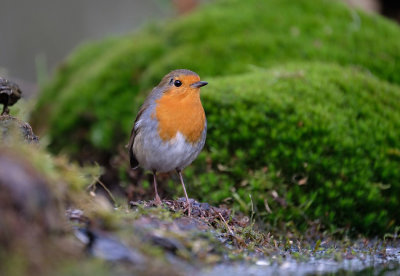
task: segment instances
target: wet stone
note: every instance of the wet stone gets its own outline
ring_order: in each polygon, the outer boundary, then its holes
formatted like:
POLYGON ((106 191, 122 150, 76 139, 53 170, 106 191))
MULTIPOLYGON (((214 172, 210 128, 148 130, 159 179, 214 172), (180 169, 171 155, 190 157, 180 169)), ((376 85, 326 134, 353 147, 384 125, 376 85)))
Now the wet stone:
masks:
POLYGON ((120 241, 111 235, 108 235, 99 231, 95 231, 84 228, 76 228, 75 233, 76 237, 84 243, 86 244, 86 250, 90 255, 110 261, 126 261, 136 265, 142 264, 145 262, 145 258, 139 253, 133 249, 128 247, 120 241))

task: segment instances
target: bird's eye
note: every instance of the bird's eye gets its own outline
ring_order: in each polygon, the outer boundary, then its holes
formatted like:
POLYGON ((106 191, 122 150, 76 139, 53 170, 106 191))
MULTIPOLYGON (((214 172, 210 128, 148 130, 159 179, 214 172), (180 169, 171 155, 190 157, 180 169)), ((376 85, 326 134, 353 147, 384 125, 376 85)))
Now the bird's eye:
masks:
POLYGON ((183 83, 179 80, 175 80, 174 84, 176 87, 180 87, 182 84, 183 83))

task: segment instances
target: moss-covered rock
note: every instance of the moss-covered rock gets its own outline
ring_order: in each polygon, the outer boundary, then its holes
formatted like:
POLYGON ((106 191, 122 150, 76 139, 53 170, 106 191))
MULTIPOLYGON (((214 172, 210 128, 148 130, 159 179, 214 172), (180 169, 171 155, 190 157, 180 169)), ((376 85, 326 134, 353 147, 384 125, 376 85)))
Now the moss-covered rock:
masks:
POLYGON ((326 225, 360 231, 372 234, 391 230, 400 223, 395 211, 400 205, 396 197, 400 191, 399 152, 400 54, 400 27, 378 16, 364 14, 335 1, 288 0, 254 1, 229 0, 213 3, 190 15, 162 25, 153 25, 135 34, 82 46, 61 66, 54 79, 43 89, 33 116, 35 130, 46 129, 50 140, 50 147, 54 152, 64 151, 83 160, 94 159, 109 164, 110 157, 117 153, 117 148, 127 142, 135 114, 148 91, 170 70, 178 68, 191 68, 211 84, 202 90, 209 126, 206 149, 192 167, 185 170, 189 185, 189 194, 205 201, 218 202, 230 197, 242 209, 250 211, 250 194, 257 212, 274 225, 290 220, 305 226, 305 221, 319 219, 326 225))
MULTIPOLYGON (((60 275, 66 268, 78 271, 83 266, 90 270, 86 275, 91 275, 101 269, 108 269, 102 264, 95 264, 90 260, 86 259, 81 245, 77 244, 72 234, 72 227, 67 225, 67 220, 65 216, 65 210, 72 202, 76 203, 86 201, 89 197, 82 188, 90 183, 90 179, 83 177, 84 173, 76 166, 68 164, 65 158, 58 158, 52 157, 37 146, 24 144, 21 138, 21 143, 8 143, 8 147, 0 144, 0 264, 2 275, 60 275)), ((12 141, 18 141, 18 135, 12 141)))
POLYGON ((258 212, 265 215, 271 223, 291 221, 301 224, 308 220, 320 219, 325 225, 338 226, 373 234, 387 231, 400 223, 396 210, 400 207, 398 197, 400 190, 400 111, 400 88, 352 67, 346 68, 336 65, 318 63, 288 65, 269 70, 210 80, 211 85, 202 92, 209 127, 206 149, 192 167, 187 168, 185 172, 193 188, 188 189, 198 197, 218 202, 231 197, 245 209, 250 210, 245 203, 250 203, 249 194, 258 208, 258 212), (266 211, 265 200, 269 206, 266 211))

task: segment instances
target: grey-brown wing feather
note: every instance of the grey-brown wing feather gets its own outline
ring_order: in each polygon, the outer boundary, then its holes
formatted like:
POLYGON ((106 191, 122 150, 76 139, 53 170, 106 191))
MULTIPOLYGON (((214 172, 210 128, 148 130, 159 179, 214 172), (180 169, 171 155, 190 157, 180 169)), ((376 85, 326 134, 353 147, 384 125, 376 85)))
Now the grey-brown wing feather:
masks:
POLYGON ((139 120, 144 111, 148 105, 148 104, 146 101, 141 107, 137 115, 132 129, 130 138, 128 146, 129 152, 130 161, 130 165, 132 169, 135 169, 139 167, 139 163, 137 160, 133 151, 133 146, 136 135, 139 130, 138 128, 136 131, 136 124, 139 120))
POLYGON ((133 149, 133 145, 136 134, 135 131, 135 125, 134 125, 131 132, 130 140, 128 145, 129 151, 130 165, 132 169, 136 169, 139 165, 139 164, 134 154, 133 149))

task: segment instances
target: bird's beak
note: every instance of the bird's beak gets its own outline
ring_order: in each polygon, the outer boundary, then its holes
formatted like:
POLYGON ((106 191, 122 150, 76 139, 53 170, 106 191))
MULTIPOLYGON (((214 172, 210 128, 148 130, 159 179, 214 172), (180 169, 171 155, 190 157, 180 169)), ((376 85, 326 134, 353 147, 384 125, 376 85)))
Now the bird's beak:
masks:
POLYGON ((199 81, 197 82, 196 82, 192 84, 191 83, 191 87, 195 88, 199 88, 204 86, 208 84, 208 82, 203 81, 199 81))

